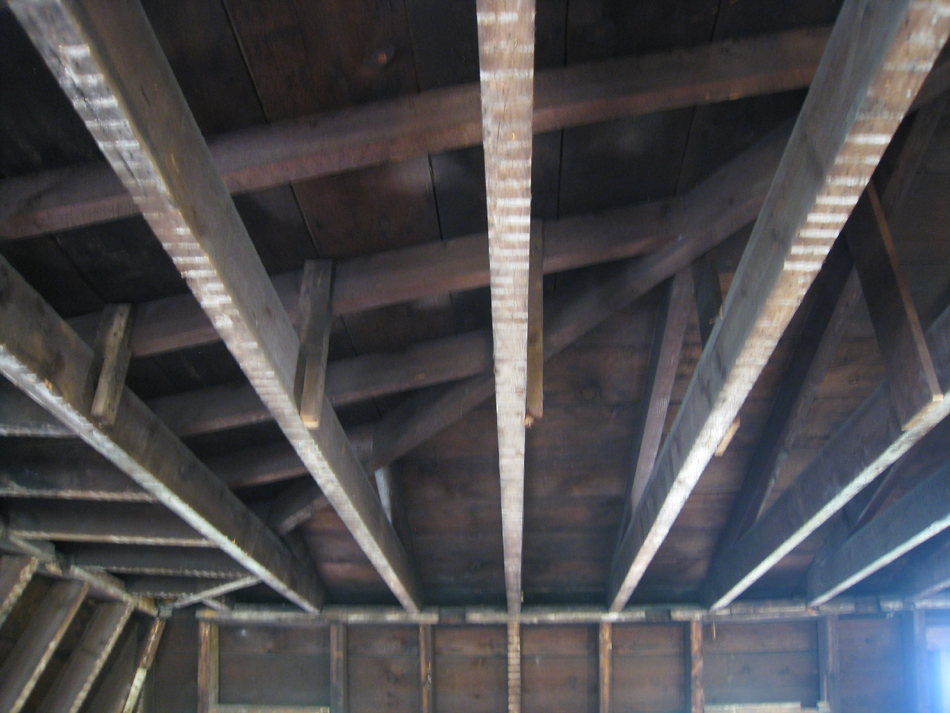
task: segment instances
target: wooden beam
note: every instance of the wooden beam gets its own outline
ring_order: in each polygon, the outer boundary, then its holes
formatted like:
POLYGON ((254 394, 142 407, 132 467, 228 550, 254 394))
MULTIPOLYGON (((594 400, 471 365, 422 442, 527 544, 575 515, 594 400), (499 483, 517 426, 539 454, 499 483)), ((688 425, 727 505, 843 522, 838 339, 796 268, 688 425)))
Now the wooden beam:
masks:
MULTIPOLYGON (((690 192, 676 208, 671 208, 660 220, 664 233, 681 237, 642 260, 626 261, 590 270, 546 307, 545 360, 550 359, 589 331, 683 268, 753 219, 760 207, 788 136, 787 131, 781 127, 690 192)), ((427 392, 411 399, 385 416, 375 429, 370 469, 388 464, 459 419, 494 393, 492 377, 472 377, 451 387, 427 392)))
POLYGON ((434 653, 432 628, 431 624, 419 624, 420 678, 420 713, 435 713, 434 668, 434 653))
POLYGON ((715 324, 721 319, 723 296, 718 270, 715 265, 711 254, 707 253, 693 262, 693 288, 696 304, 701 343, 704 348, 708 342, 715 324))
POLYGON ((635 589, 766 363, 825 258, 947 36, 950 15, 942 3, 881 2, 849 0, 843 6, 791 138, 725 302, 722 323, 703 352, 632 527, 614 556, 608 590, 611 610, 621 610, 635 589))
POLYGON ((91 415, 96 422, 104 426, 110 426, 114 424, 131 356, 130 343, 134 312, 133 306, 128 304, 108 305, 103 312, 98 334, 93 348, 96 354, 101 360, 101 367, 91 409, 91 415))
POLYGON ((833 614, 821 618, 817 621, 818 631, 819 694, 819 701, 826 702, 829 713, 842 713, 841 702, 841 667, 839 643, 838 616, 833 614))
POLYGON ((130 545, 172 545, 186 547, 211 547, 212 542, 165 508, 155 505, 144 505, 136 503, 87 503, 79 501, 17 501, 7 502, 6 510, 8 534, 25 539, 73 542, 105 542, 130 545))
MULTIPOLYGON (((544 132, 558 128, 805 87, 812 78, 827 39, 827 28, 815 28, 634 58, 613 60, 542 72, 537 78, 534 132, 544 132)), ((400 98, 229 134, 211 141, 211 153, 231 193, 255 190, 410 157, 475 145, 482 140, 477 83, 400 98)), ((135 205, 106 165, 96 164, 0 181, 0 239, 19 238, 134 215, 135 205)))
POLYGON ((85 709, 99 713, 122 713, 135 671, 137 651, 140 635, 141 624, 134 619, 128 625, 119 640, 110 659, 110 666, 97 684, 95 693, 85 709))
POLYGON ((247 575, 234 578, 211 581, 185 576, 157 575, 135 575, 126 577, 127 587, 130 592, 158 599, 174 600, 173 608, 179 608, 202 601, 206 597, 214 597, 256 584, 259 580, 247 575), (183 603, 187 598, 193 601, 183 603))
POLYGON ((311 429, 318 428, 325 394, 326 374, 332 314, 331 309, 332 261, 306 261, 304 268, 298 310, 300 346, 297 369, 297 377, 301 418, 306 426, 311 429))
POLYGON ((348 646, 347 625, 342 623, 335 623, 330 625, 330 713, 348 713, 349 709, 348 687, 349 683, 348 672, 348 646))
POLYGON ((62 581, 54 583, 21 633, 0 669, 0 709, 9 713, 17 713, 25 704, 86 595, 89 586, 83 583, 62 581))
POLYGON ((144 639, 139 648, 134 671, 121 713, 131 713, 135 711, 148 673, 154 661, 166 623, 164 619, 154 619, 151 623, 144 639))
POLYGON ((861 293, 861 287, 851 257, 844 244, 840 243, 833 248, 812 286, 812 304, 802 328, 802 336, 783 377, 761 436, 757 442, 716 551, 724 552, 758 519, 767 503, 775 483, 817 396, 818 389, 833 359, 861 293))
POLYGON ((70 549, 69 559, 74 565, 86 568, 106 570, 117 574, 158 575, 212 579, 234 579, 246 575, 246 571, 219 550, 208 548, 158 546, 140 547, 106 544, 85 544, 74 546, 70 549))
POLYGON ((39 564, 36 558, 27 556, 3 555, 0 558, 0 627, 3 624, 34 574, 39 564))
MULTIPOLYGON (((421 584, 392 527, 379 514, 379 503, 329 403, 324 405, 319 430, 311 434, 300 415, 293 387, 300 343, 222 181, 141 6, 133 2, 118 9, 105 2, 84 3, 81 9, 70 0, 48 0, 38 3, 17 0, 10 6, 150 225, 268 409, 362 549, 401 602, 410 609, 421 605, 421 584)), ((282 570, 282 577, 254 562, 240 562, 268 584, 306 608, 320 605, 313 568, 307 569, 307 592, 288 586, 284 577, 301 569, 282 570)), ((269 538, 272 552, 280 544, 269 538)))
POLYGON ((887 220, 873 184, 869 185, 843 232, 854 260, 885 367, 888 381, 903 428, 911 427, 915 419, 923 418, 933 403, 940 400, 942 396, 917 312, 898 260, 887 220))
POLYGON ((198 713, 210 713, 217 704, 219 696, 219 629, 217 623, 201 620, 199 624, 198 688, 198 713))
POLYGON ((534 74, 534 0, 476 0, 478 33, 482 127, 487 203, 491 306, 493 332, 495 387, 505 580, 509 610, 517 612, 522 603, 521 567, 523 543, 525 424, 526 415, 531 234, 531 175, 534 74))
POLYGON ((950 463, 939 469, 892 505, 852 534, 841 546, 820 561, 816 560, 809 569, 806 578, 808 597, 814 604, 821 604, 840 593, 950 526, 950 463))
POLYGON ((279 534, 285 534, 295 529, 309 519, 317 512, 329 506, 329 502, 322 494, 316 484, 310 480, 304 480, 286 489, 286 490, 276 497, 271 506, 268 522, 279 534))
POLYGON ((599 692, 598 713, 611 713, 612 667, 612 623, 602 621, 599 625, 598 670, 598 688, 599 692))
POLYGON ((192 593, 182 593, 172 604, 172 609, 178 609, 219 598, 237 591, 248 588, 260 583, 259 579, 253 576, 247 576, 233 580, 221 582, 217 584, 212 584, 205 582, 192 593))
POLYGON ((80 639, 63 668, 43 698, 37 709, 37 713, 75 713, 81 708, 90 689, 106 662, 133 610, 130 604, 106 603, 98 606, 92 618, 86 626, 80 639))
POLYGON ((659 451, 690 313, 690 304, 693 298, 690 269, 680 270, 668 280, 658 312, 644 395, 642 399, 638 423, 638 432, 634 442, 632 468, 627 480, 621 527, 618 531, 618 541, 622 538, 628 525, 632 522, 633 515, 645 489, 659 451))
POLYGON ((517 622, 508 622, 507 627, 507 707, 508 713, 520 713, 522 701, 522 678, 521 655, 521 625, 517 622))
POLYGON ((543 416, 543 294, 544 290, 543 267, 543 232, 540 222, 536 221, 532 225, 529 256, 527 350, 526 383, 526 424, 530 426, 535 421, 543 416))
POLYGON ((705 709, 704 677, 703 640, 703 620, 695 619, 686 624, 688 652, 687 660, 689 701, 690 713, 703 713, 705 709))

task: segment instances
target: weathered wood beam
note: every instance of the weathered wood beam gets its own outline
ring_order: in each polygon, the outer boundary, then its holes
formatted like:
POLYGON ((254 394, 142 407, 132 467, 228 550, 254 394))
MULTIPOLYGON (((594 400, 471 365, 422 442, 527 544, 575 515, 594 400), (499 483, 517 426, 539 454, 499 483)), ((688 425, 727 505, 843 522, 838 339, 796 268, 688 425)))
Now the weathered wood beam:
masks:
POLYGON ((164 619, 154 619, 151 623, 139 649, 133 674, 121 713, 131 713, 135 711, 148 673, 155 659, 157 652, 166 623, 164 619))
POLYGON ((4 622, 33 576, 39 564, 39 560, 34 557, 13 555, 1 555, 0 560, 0 627, 4 622))
POLYGON ((633 592, 735 417, 822 264, 944 42, 950 25, 948 6, 939 2, 881 3, 850 0, 842 8, 777 173, 727 297, 720 325, 702 355, 627 539, 617 549, 608 586, 610 609, 621 610, 633 592))
POLYGON ((502 516, 502 534, 506 591, 509 609, 518 611, 522 598, 521 577, 524 507, 525 427, 528 375, 529 276, 531 245, 531 175, 534 74, 534 0, 476 0, 478 30, 482 129, 486 183, 491 303, 494 355, 494 374, 502 516))
MULTIPOLYGON (((626 307, 752 220, 759 210, 788 136, 785 128, 777 130, 694 189, 658 219, 657 232, 680 238, 642 259, 622 262, 589 271, 545 308, 545 360, 550 359, 613 314, 626 307)), ((412 398, 385 416, 375 429, 370 469, 388 464, 455 422, 494 393, 492 376, 470 378, 453 386, 428 392, 412 398)))
POLYGON ((817 621, 818 631, 819 694, 819 701, 826 702, 829 713, 842 713, 841 702, 841 667, 839 641, 838 615, 832 614, 821 618, 817 621))
POLYGON ((690 304, 693 298, 690 269, 686 268, 678 272, 668 280, 658 312, 645 389, 638 421, 638 430, 633 449, 632 468, 627 480, 621 525, 618 531, 618 541, 622 538, 641 499, 661 445, 664 428, 690 313, 690 304))
POLYGON ((713 261, 712 255, 708 253, 693 262, 693 289, 696 305, 701 344, 705 347, 711 336, 714 326, 721 318, 723 297, 718 270, 713 261))
POLYGON ((434 668, 434 655, 432 625, 423 623, 419 625, 420 678, 420 713, 435 713, 434 668))
POLYGON ((330 713, 348 713, 349 709, 348 690, 349 683, 348 670, 348 646, 347 625, 343 623, 330 624, 330 713))
POLYGON ((219 696, 219 629, 218 624, 202 619, 199 623, 199 646, 197 686, 198 690, 198 713, 211 713, 213 707, 217 705, 219 696))
POLYGON ((159 575, 208 579, 234 579, 247 575, 246 571, 219 550, 208 548, 157 546, 141 547, 107 544, 84 544, 71 547, 68 560, 78 567, 106 570, 116 574, 159 575))
POLYGON ((196 604, 209 601, 258 584, 261 580, 251 575, 240 578, 211 585, 206 582, 197 586, 192 593, 181 592, 171 605, 172 609, 184 608, 196 604))
POLYGON ((598 713, 611 713, 611 704, 613 647, 612 638, 612 623, 602 621, 599 625, 598 648, 598 689, 599 693, 598 704, 598 713))
POLYGON ((521 635, 521 624, 515 621, 507 623, 507 707, 508 713, 521 713, 522 695, 521 635))
POLYGON ((688 650, 687 659, 687 680, 689 695, 689 706, 690 713, 705 713, 704 673, 703 644, 703 620, 696 619, 686 624, 686 634, 688 650))
POLYGON ((850 254, 842 242, 831 251, 811 288, 814 295, 802 329, 802 336, 783 377, 761 436, 757 442, 717 548, 719 552, 726 551, 757 519, 767 503, 775 483, 817 396, 818 389, 833 359, 853 311, 861 296, 861 288, 850 254))
MULTIPOLYGON (((81 9, 68 0, 24 1, 10 5, 155 233, 290 442, 384 580, 406 607, 418 607, 421 600, 420 582, 392 528, 378 516, 378 501, 329 404, 324 405, 320 429, 311 434, 300 416, 293 388, 300 344, 214 164, 141 6, 123 3, 120 10, 105 3, 85 3, 81 9)), ((321 605, 313 569, 305 570, 300 563, 278 575, 256 561, 241 562, 249 571, 303 607, 321 605), (284 581, 290 576, 308 582, 304 592, 284 581)), ((270 551, 284 553, 280 543, 269 537, 270 551)), ((222 549, 239 549, 231 540, 222 549)))
POLYGON ((950 463, 935 472, 892 505, 852 534, 841 546, 824 558, 813 562, 806 576, 808 599, 817 604, 821 604, 877 571, 902 555, 950 526, 950 463))
POLYGON ((916 309, 897 257, 888 222, 873 184, 869 184, 843 231, 858 273, 874 331, 882 356, 888 381, 903 427, 910 428, 915 419, 922 418, 933 403, 942 397, 916 309))
MULTIPOLYGON (((537 76, 534 132, 540 132, 610 119, 805 87, 811 80, 828 36, 824 27, 633 58, 608 61, 543 72, 537 76)), ((480 143, 479 85, 472 84, 351 108, 336 112, 233 133, 211 141, 211 152, 231 193, 269 188, 281 184, 480 143)), ((23 237, 134 215, 137 208, 104 163, 0 181, 0 240, 23 237)))
POLYGON ((327 363, 332 316, 331 307, 332 261, 306 261, 304 268, 298 309, 300 352, 296 373, 299 384, 294 386, 299 392, 300 415, 305 425, 312 430, 319 427, 325 393, 327 363))
POLYGON ((186 576, 148 575, 137 575, 125 577, 129 592, 158 599, 174 600, 173 608, 180 608, 201 601, 206 597, 212 597, 254 585, 260 580, 245 575, 232 579, 213 581, 186 576), (190 597, 193 601, 186 603, 180 603, 190 597))
POLYGON ((114 424, 131 357, 130 340, 135 308, 128 304, 108 305, 103 312, 98 334, 93 347, 95 352, 102 362, 91 409, 91 415, 100 425, 109 426, 114 424))
POLYGON ((85 701, 91 687, 107 660, 133 610, 130 604, 106 603, 98 606, 66 664, 44 696, 37 709, 37 713, 76 713, 85 701))
POLYGON ((163 507, 136 503, 89 503, 78 501, 32 501, 18 500, 7 502, 5 509, 7 532, 12 536, 32 540, 75 542, 100 542, 133 545, 173 545, 185 547, 212 547, 213 542, 163 507))
POLYGON ((139 641, 140 623, 133 619, 125 629, 116 645, 110 661, 110 666, 97 685, 95 692, 86 709, 98 713, 124 713, 124 707, 135 671, 137 649, 139 641))
POLYGON ((735 545, 715 560, 708 579, 708 598, 713 608, 724 607, 838 511, 946 416, 950 413, 950 310, 945 310, 927 330, 926 337, 944 399, 931 409, 927 416, 908 430, 902 430, 887 382, 881 384, 832 436, 818 455, 735 545))
POLYGON ((309 519, 317 512, 329 506, 329 502, 321 493, 318 486, 311 480, 307 479, 292 486, 276 497, 271 505, 268 520, 271 526, 280 534, 285 534, 293 530, 309 519))
POLYGON ((54 583, 38 607, 0 668, 0 710, 10 713, 18 713, 25 704, 81 604, 88 590, 88 584, 64 581, 54 583))

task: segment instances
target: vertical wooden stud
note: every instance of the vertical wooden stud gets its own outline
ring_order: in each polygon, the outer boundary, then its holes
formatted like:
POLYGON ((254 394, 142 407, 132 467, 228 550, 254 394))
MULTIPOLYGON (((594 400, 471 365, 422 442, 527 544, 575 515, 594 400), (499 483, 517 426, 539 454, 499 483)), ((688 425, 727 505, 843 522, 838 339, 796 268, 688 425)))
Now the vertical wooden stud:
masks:
POLYGON ((516 621, 510 621, 507 626, 507 666, 508 700, 508 713, 520 713, 521 709, 522 691, 521 662, 521 634, 520 623, 516 621))
POLYGON ((703 713, 705 706, 703 678, 703 620, 696 619, 689 622, 687 631, 688 645, 688 677, 687 686, 689 693, 689 710, 693 713, 703 713))
POLYGON ((304 268, 299 298, 298 313, 300 348, 297 376, 299 393, 300 415, 307 428, 314 429, 319 427, 324 397, 329 338, 332 318, 331 305, 332 261, 306 261, 304 268))
POLYGON ((838 615, 828 615, 818 620, 818 645, 819 669, 820 701, 824 701, 830 713, 841 713, 840 700, 840 666, 838 624, 838 615))
POLYGON ((529 251, 528 314, 528 346, 526 396, 527 426, 543 416, 543 371, 544 355, 543 332, 543 232, 539 222, 532 223, 529 251))
POLYGON ((612 624, 608 622, 601 622, 599 626, 599 704, 598 709, 599 713, 610 713, 611 707, 612 657, 612 624))
POLYGON ((199 621, 199 628, 198 691, 198 713, 211 713, 218 702, 219 694, 219 630, 217 624, 205 621, 199 621))
POLYGON ((134 311, 133 306, 128 304, 107 305, 102 314, 96 341, 96 353, 103 359, 91 409, 91 416, 100 425, 112 426, 115 421, 131 357, 130 343, 134 311))
POLYGON ((433 642, 432 627, 428 624, 419 624, 420 679, 421 703, 420 713, 435 713, 434 701, 433 642))
POLYGON ((346 713, 348 709, 348 654, 347 629, 344 623, 332 623, 330 628, 331 668, 330 685, 331 689, 330 704, 330 713, 346 713))

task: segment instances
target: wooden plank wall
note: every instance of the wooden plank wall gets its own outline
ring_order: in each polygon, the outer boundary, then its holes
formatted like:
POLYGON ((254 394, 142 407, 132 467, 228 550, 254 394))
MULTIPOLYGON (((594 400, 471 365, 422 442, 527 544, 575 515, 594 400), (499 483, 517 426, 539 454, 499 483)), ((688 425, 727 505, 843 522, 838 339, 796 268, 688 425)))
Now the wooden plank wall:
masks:
MULTIPOLYGON (((798 701, 806 708, 815 708, 819 697, 818 619, 764 623, 707 623, 703 626, 704 690, 706 705, 798 701)), ((330 627, 296 628, 220 626, 220 703, 323 706, 330 704, 330 627)), ((680 713, 689 709, 688 622, 661 624, 613 624, 611 712, 680 713)), ((598 625, 526 626, 522 627, 522 710, 526 713, 598 713, 598 625)), ((496 713, 507 708, 506 629, 502 626, 461 626, 432 625, 434 711, 461 713, 496 713)), ((419 626, 413 625, 373 626, 347 626, 349 712, 356 713, 415 712, 420 710, 419 626)), ((905 710, 905 674, 901 665, 902 629, 899 617, 840 618, 841 713, 889 713, 905 710)), ((189 713, 196 710, 197 628, 193 620, 175 618, 170 623, 154 669, 152 713, 189 713)))

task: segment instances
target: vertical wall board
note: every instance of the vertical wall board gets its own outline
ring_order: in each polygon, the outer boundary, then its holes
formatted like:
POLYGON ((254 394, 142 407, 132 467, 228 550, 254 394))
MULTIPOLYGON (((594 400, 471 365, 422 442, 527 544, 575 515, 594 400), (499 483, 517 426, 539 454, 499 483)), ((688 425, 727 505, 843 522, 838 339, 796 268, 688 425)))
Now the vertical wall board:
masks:
POLYGON ((352 625, 347 627, 347 635, 349 640, 348 679, 349 708, 352 713, 377 713, 418 710, 421 692, 420 688, 418 651, 419 640, 417 626, 362 626, 352 625))
POLYGON ((615 711, 637 711, 637 713, 666 713, 685 710, 686 702, 684 660, 682 655, 617 656, 615 649, 612 670, 612 681, 611 704, 615 711))
POLYGON ((644 625, 614 624, 613 629, 613 651, 614 657, 647 656, 683 656, 685 651, 681 625, 644 625))
POLYGON ((597 710, 598 671, 597 666, 597 626, 522 626, 522 710, 526 713, 542 713, 559 711, 584 713, 597 710))
POLYGON ((841 674, 840 691, 843 710, 849 713, 881 713, 905 710, 905 671, 901 664, 902 642, 899 618, 861 618, 851 619, 841 618, 839 622, 839 645, 841 674))
POLYGON ((496 713, 507 710, 507 640, 505 627, 477 627, 448 626, 434 628, 433 633, 435 680, 435 710, 463 713, 496 713))

